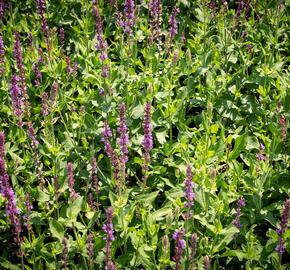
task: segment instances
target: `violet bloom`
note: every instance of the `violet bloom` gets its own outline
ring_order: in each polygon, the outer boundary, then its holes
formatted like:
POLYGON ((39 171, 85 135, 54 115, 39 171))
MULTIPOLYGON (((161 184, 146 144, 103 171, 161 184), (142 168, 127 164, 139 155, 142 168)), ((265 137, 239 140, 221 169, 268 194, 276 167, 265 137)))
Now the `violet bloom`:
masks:
POLYGON ((32 34, 28 34, 29 42, 29 47, 30 51, 33 51, 33 38, 32 34))
POLYGON ((26 207, 26 213, 23 218, 24 218, 25 222, 23 225, 26 226, 29 231, 33 230, 32 229, 30 220, 31 218, 30 213, 33 208, 31 201, 31 196, 26 191, 26 197, 25 195, 26 201, 25 200, 24 204, 26 207))
POLYGON ((178 24, 176 20, 176 16, 179 11, 180 11, 179 8, 174 8, 169 18, 169 24, 171 25, 170 32, 170 43, 169 41, 170 46, 172 46, 174 37, 178 32, 178 24))
POLYGON ((91 160, 91 164, 92 168, 91 173, 89 177, 91 179, 92 179, 94 174, 94 188, 97 195, 100 189, 98 185, 98 181, 97 170, 98 172, 96 158, 92 157, 91 160))
POLYGON ((252 51, 252 45, 250 44, 248 44, 248 53, 251 53, 252 51))
POLYGON ((162 1, 160 0, 151 0, 149 3, 149 8, 151 13, 152 19, 150 20, 151 30, 150 32, 153 39, 156 38, 158 42, 158 47, 162 46, 161 45, 161 35, 162 33, 161 28, 162 10, 162 1))
POLYGON ((13 53, 14 57, 17 63, 17 68, 19 72, 20 76, 19 78, 20 78, 21 87, 24 99, 27 100, 28 100, 27 89, 25 82, 25 77, 23 65, 23 61, 22 56, 23 52, 20 47, 20 42, 17 30, 15 30, 14 34, 15 42, 14 40, 13 53))
POLYGON ((67 74, 67 78, 66 76, 67 80, 69 80, 70 76, 73 72, 73 69, 70 65, 70 59, 67 55, 65 60, 66 62, 67 74))
POLYGON ((281 255, 282 255, 285 249, 285 239, 283 239, 283 235, 284 235, 287 229, 290 212, 290 199, 287 199, 284 203, 284 208, 282 212, 281 219, 280 223, 279 221, 279 226, 280 228, 276 230, 277 235, 278 233, 279 239, 279 245, 276 246, 275 251, 281 255))
POLYGON ((0 158, 3 158, 4 160, 5 150, 5 136, 3 132, 0 132, 0 158))
POLYGON ((76 62, 74 60, 73 65, 73 73, 72 71, 73 75, 71 76, 76 77, 77 75, 78 67, 76 62))
POLYGON ((135 17, 134 13, 135 11, 134 7, 135 5, 133 0, 125 0, 124 11, 124 21, 121 21, 120 23, 121 27, 125 28, 124 29, 124 32, 130 35, 132 34, 132 29, 131 29, 134 25, 134 20, 133 20, 135 17))
POLYGON ((109 76, 108 72, 108 68, 104 63, 105 60, 108 59, 107 53, 106 52, 107 44, 103 37, 102 20, 100 15, 99 8, 96 4, 93 8, 93 12, 95 24, 97 41, 95 45, 95 46, 99 52, 99 58, 102 63, 103 73, 101 74, 103 78, 105 78, 109 76))
POLYGON ((28 128, 28 132, 27 132, 29 137, 31 138, 32 142, 32 148, 34 148, 34 150, 39 143, 36 139, 34 135, 35 133, 35 131, 33 127, 33 126, 32 122, 31 124, 29 124, 28 128))
POLYGON ((151 134, 152 127, 150 123, 150 116, 151 106, 149 102, 147 102, 146 105, 145 109, 144 120, 142 126, 144 130, 144 138, 142 142, 142 145, 146 153, 149 153, 153 147, 153 143, 152 132, 151 134))
POLYGON ((65 31, 63 27, 62 29, 61 27, 59 35, 61 47, 62 46, 64 45, 65 34, 65 31))
POLYGON ((38 53, 39 55, 37 61, 40 62, 45 65, 45 61, 42 50, 40 49, 38 49, 38 53))
MULTIPOLYGON (((20 219, 19 214, 20 216, 20 212, 17 206, 14 191, 10 185, 9 178, 9 176, 6 170, 6 167, 4 159, 4 155, 5 151, 4 148, 5 136, 3 132, 0 132, 0 187, 0 192, 2 196, 2 197, 6 198, 7 202, 6 203, 6 211, 5 215, 9 217, 9 222, 13 227, 11 231, 16 236, 15 239, 16 244, 20 246, 23 240, 20 236, 21 231, 20 219)), ((21 256, 24 254, 20 254, 21 252, 18 254, 21 256)))
POLYGON ((265 160, 265 156, 261 154, 263 153, 261 152, 265 149, 264 145, 260 143, 260 149, 259 153, 256 154, 256 158, 259 160, 265 160))
POLYGON ((180 261, 181 263, 183 253, 185 248, 186 248, 186 244, 182 237, 185 233, 185 231, 186 230, 182 229, 179 231, 175 231, 173 237, 173 238, 176 242, 175 247, 175 254, 173 258, 173 259, 176 263, 175 268, 175 270, 179 270, 181 268, 180 261))
MULTIPOLYGON (((287 129, 287 125, 285 116, 284 116, 279 119, 279 124, 282 128, 283 127, 281 131, 282 138, 286 144, 286 137, 287 129)), ((281 108, 281 105, 280 106, 281 108)))
POLYGON ((118 184, 119 174, 119 162, 113 149, 109 141, 109 137, 113 136, 112 135, 110 128, 107 123, 107 121, 106 120, 104 126, 104 130, 102 133, 102 137, 101 141, 103 141, 105 145, 105 150, 107 154, 108 157, 110 158, 112 167, 114 168, 114 178, 118 184))
POLYGON ((48 98, 48 96, 46 92, 43 92, 42 97, 42 105, 43 103, 42 108, 42 110, 43 116, 47 116, 48 114, 48 112, 50 109, 47 104, 48 98))
POLYGON ((49 40, 49 29, 47 23, 47 21, 44 15, 45 15, 45 11, 46 7, 45 4, 45 0, 37 0, 36 2, 37 8, 37 12, 39 15, 41 19, 42 30, 43 30, 45 40, 47 48, 47 51, 50 52, 51 48, 50 49, 51 42, 49 40))
POLYGON ((70 161, 67 165, 68 177, 68 183, 70 194, 70 198, 72 198, 73 199, 78 197, 78 193, 75 192, 74 187, 74 181, 73 170, 73 166, 71 162, 70 161))
POLYGON ((103 67, 103 73, 100 75, 104 78, 108 77, 107 78, 110 76, 109 75, 108 68, 105 64, 103 67))
POLYGON ((120 164, 123 170, 125 170, 125 165, 128 160, 127 154, 128 152, 127 146, 129 145, 129 136, 127 132, 127 128, 125 118, 126 106, 124 102, 122 102, 120 106, 119 113, 120 123, 120 127, 116 130, 119 132, 120 136, 118 140, 118 144, 120 145, 120 155, 121 153, 120 160, 120 164))
POLYGON ((90 233, 87 238, 87 243, 88 245, 87 250, 87 254, 89 258, 89 265, 93 265, 93 255, 94 257, 93 248, 93 238, 94 238, 93 234, 90 233))
MULTIPOLYGON (((184 206, 184 208, 186 208, 190 209, 190 207, 194 205, 194 203, 193 201, 195 197, 195 195, 193 191, 193 187, 195 186, 193 181, 192 180, 193 178, 192 173, 192 169, 190 164, 188 164, 187 167, 187 173, 185 181, 183 182, 185 186, 185 188, 184 197, 185 197, 187 201, 184 206)), ((188 218, 190 218, 193 212, 189 211, 189 215, 185 217, 188 218)))
POLYGON ((6 9, 8 9, 8 6, 5 0, 0 0, 0 19, 1 21, 6 9))
POLYGON ((41 84, 39 80, 42 78, 42 74, 39 70, 38 67, 38 63, 34 63, 33 66, 33 70, 35 77, 34 84, 35 82, 36 86, 40 86, 41 84))
POLYGON ((243 32, 242 30, 241 38, 244 38, 245 34, 244 30, 243 32))
POLYGON ((53 82, 52 87, 50 93, 50 102, 51 106, 53 106, 56 100, 56 99, 58 92, 58 84, 57 82, 53 82))
POLYGON ((18 84, 18 83, 20 80, 21 79, 14 74, 13 74, 11 79, 11 83, 9 87, 11 94, 12 101, 13 107, 13 111, 14 115, 18 118, 19 122, 19 125, 23 126, 22 117, 23 112, 22 109, 23 104, 22 99, 22 92, 18 84))
POLYGON ((68 264, 68 240, 65 236, 62 240, 63 247, 61 259, 61 263, 65 266, 69 265, 68 264))
POLYGON ((115 270, 115 266, 112 261, 110 257, 111 255, 111 243, 114 239, 114 230, 112 222, 113 216, 113 208, 111 207, 109 207, 106 212, 107 216, 106 221, 102 228, 106 234, 106 237, 104 237, 105 242, 106 240, 105 257, 106 265, 105 269, 108 270, 115 270))
POLYGON ((152 127, 150 123, 150 116, 151 106, 149 102, 147 102, 145 108, 144 120, 142 125, 144 130, 144 138, 142 142, 142 145, 145 151, 145 153, 143 153, 143 156, 145 163, 146 164, 142 165, 142 168, 145 172, 145 176, 144 174, 142 177, 144 184, 145 184, 148 177, 148 165, 150 162, 150 157, 149 153, 153 147, 153 143, 152 132, 151 134, 152 127))
POLYGON ((242 225, 240 223, 239 217, 241 216, 241 212, 242 206, 243 208, 246 204, 245 203, 245 198, 242 197, 238 202, 237 205, 238 206, 235 214, 236 218, 231 222, 239 229, 243 228, 242 227, 242 225))
MULTIPOLYGON (((197 245, 198 237, 196 233, 193 233, 190 238, 189 241, 189 245, 191 252, 190 256, 190 260, 193 262, 195 261, 195 257, 197 249, 197 245)), ((196 265, 193 265, 193 269, 195 266, 196 265)))
POLYGON ((4 64, 5 62, 5 53, 4 46, 3 42, 2 35, 0 35, 0 72, 4 74, 5 72, 4 64))

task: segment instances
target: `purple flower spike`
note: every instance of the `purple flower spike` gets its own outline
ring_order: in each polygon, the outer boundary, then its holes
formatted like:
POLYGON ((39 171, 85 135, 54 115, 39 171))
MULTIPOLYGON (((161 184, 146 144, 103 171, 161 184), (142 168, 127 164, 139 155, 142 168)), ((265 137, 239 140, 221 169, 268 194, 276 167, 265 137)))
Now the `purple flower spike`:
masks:
POLYGON ((39 80, 42 78, 42 74, 39 70, 38 67, 38 63, 34 63, 33 66, 33 71, 35 76, 35 80, 34 81, 36 86, 40 86, 41 84, 39 80))
POLYGON ((174 9, 171 14, 169 18, 169 24, 171 25, 170 32, 171 30, 171 35, 174 36, 178 33, 177 28, 178 30, 178 24, 176 20, 176 16, 178 12, 179 14, 179 8, 174 8, 174 9))
POLYGON ((241 208, 245 206, 246 205, 245 202, 245 198, 242 197, 238 202, 237 205, 238 206, 237 210, 235 214, 236 218, 231 222, 239 229, 243 228, 242 227, 242 224, 241 226, 239 218, 241 215, 241 208))
POLYGON ((175 231, 173 237, 173 238, 176 242, 175 249, 175 254, 173 258, 173 259, 176 263, 175 268, 175 270, 179 270, 181 268, 180 261, 181 263, 183 253, 185 248, 186 248, 186 244, 182 237, 185 233, 185 231, 186 230, 182 229, 179 231, 175 231))
POLYGON ((132 33, 132 29, 131 29, 134 25, 134 20, 133 20, 135 17, 134 13, 135 11, 134 7, 135 5, 133 0, 125 0, 124 11, 124 21, 121 21, 120 23, 121 27, 123 27, 125 33, 129 34, 130 36, 132 33))
MULTIPOLYGON (((5 215, 9 217, 9 223, 13 226, 11 230, 12 232, 15 236, 15 242, 20 246, 23 241, 21 237, 20 236, 21 231, 22 231, 20 223, 20 216, 19 218, 20 213, 19 208, 18 210, 15 196, 14 191, 10 185, 8 172, 7 174, 4 158, 4 154, 5 152, 4 147, 5 137, 4 133, 0 132, 0 187, 0 192, 2 196, 2 197, 6 198, 7 202, 6 203, 6 211, 5 215)), ((23 255, 21 251, 20 251, 19 255, 23 255)))
MULTIPOLYGON (((193 201, 195 197, 195 195, 193 191, 193 187, 195 186, 193 181, 192 180, 193 178, 192 173, 192 169, 190 164, 188 164, 187 169, 187 176, 184 182, 185 188, 184 197, 185 197, 187 201, 184 206, 184 208, 186 208, 190 209, 190 207, 194 205, 194 203, 193 201)), ((186 215, 187 218, 190 218, 192 214, 189 211, 189 216, 186 215)))
POLYGON ((51 109, 47 106, 48 96, 46 92, 43 92, 42 97, 42 105, 43 103, 42 110, 43 116, 47 116, 48 115, 48 111, 51 109))
POLYGON ((127 154, 128 152, 127 146, 129 145, 129 136, 127 132, 127 128, 125 118, 126 106, 124 102, 122 102, 120 106, 119 114, 120 122, 120 127, 116 130, 119 132, 120 136, 118 140, 118 144, 120 145, 120 155, 121 153, 120 160, 120 164, 124 172, 126 164, 126 163, 128 160, 127 154))
POLYGON ((158 47, 162 46, 161 45, 161 28, 162 10, 162 1, 160 0, 153 0, 149 2, 149 7, 151 14, 152 18, 150 22, 151 26, 151 34, 152 38, 156 38, 158 42, 158 47))
POLYGON ((35 133, 35 131, 33 127, 33 124, 29 124, 28 131, 28 136, 31 138, 32 142, 32 146, 35 150, 36 147, 39 143, 36 139, 34 135, 35 133))
POLYGON ((259 149, 260 149, 259 153, 256 154, 256 157, 259 161, 264 160, 265 160, 265 157, 262 153, 262 152, 265 148, 265 147, 261 142, 260 145, 259 149))
POLYGON ((281 255, 282 255, 285 249, 285 239, 283 239, 283 235, 284 235, 287 229, 290 212, 290 199, 287 199, 284 203, 284 208, 282 212, 281 219, 281 220, 279 223, 279 229, 276 230, 277 235, 278 233, 279 239, 279 245, 276 246, 275 251, 281 255))
POLYGON ((106 238, 105 236, 104 239, 106 242, 105 255, 106 267, 105 269, 111 270, 115 270, 115 266, 112 261, 110 257, 111 257, 111 243, 114 239, 114 230, 112 222, 113 216, 113 208, 111 207, 109 207, 106 212, 107 216, 106 221, 102 228, 106 234, 106 238))
POLYGON ((150 116, 151 106, 149 102, 147 102, 146 105, 145 110, 144 121, 142 125, 144 130, 144 140, 142 141, 142 145, 144 149, 147 153, 149 153, 153 147, 153 143, 152 132, 151 134, 152 127, 150 123, 150 116))
POLYGON ((5 54, 4 56, 5 52, 4 47, 2 36, 0 33, 0 72, 4 74, 5 73, 4 64, 6 60, 5 59, 5 54))
POLYGON ((68 178, 68 183, 70 194, 70 198, 72 198, 73 199, 78 197, 78 193, 75 192, 74 187, 74 181, 73 170, 73 166, 71 162, 67 164, 68 178))
POLYGON ((142 142, 142 145, 145 151, 145 153, 143 153, 143 156, 145 163, 142 167, 142 168, 145 172, 145 176, 144 174, 142 178, 145 185, 148 177, 147 173, 149 169, 148 170, 148 165, 150 162, 150 157, 149 153, 153 147, 153 143, 152 132, 151 134, 152 127, 150 123, 150 116, 151 106, 149 102, 147 102, 145 108, 144 120, 142 125, 144 130, 144 138, 142 142))
POLYGON ((90 233, 88 236, 87 241, 88 246, 87 249, 87 254, 89 258, 89 265, 93 265, 93 255, 94 257, 93 248, 93 238, 94 238, 93 234, 90 233))
POLYGON ((39 15, 41 19, 42 30, 43 30, 45 41, 46 41, 47 51, 50 52, 51 48, 50 49, 51 41, 49 39, 49 29, 47 23, 47 21, 44 15, 45 15, 45 11, 46 7, 45 4, 45 0, 37 0, 36 2, 37 8, 37 12, 39 15))
POLYGON ((248 53, 251 53, 252 51, 252 45, 250 44, 248 44, 248 53))
POLYGON ((22 100, 22 92, 18 84, 18 83, 20 80, 21 79, 14 74, 12 76, 11 83, 9 87, 10 91, 11 91, 11 95, 13 107, 13 111, 14 115, 18 118, 19 122, 18 124, 22 126, 23 125, 22 118, 23 111, 22 110, 23 103, 22 100))
POLYGON ((108 157, 110 158, 112 167, 114 168, 114 178, 118 183, 119 175, 119 162, 111 145, 109 141, 109 137, 113 136, 112 135, 110 128, 107 123, 107 121, 106 121, 104 126, 104 130, 102 134, 103 137, 102 137, 101 141, 103 141, 105 145, 105 150, 107 154, 108 157))
POLYGON ((2 158, 3 160, 5 153, 5 145, 4 147, 5 143, 5 137, 3 132, 0 132, 0 158, 2 158))

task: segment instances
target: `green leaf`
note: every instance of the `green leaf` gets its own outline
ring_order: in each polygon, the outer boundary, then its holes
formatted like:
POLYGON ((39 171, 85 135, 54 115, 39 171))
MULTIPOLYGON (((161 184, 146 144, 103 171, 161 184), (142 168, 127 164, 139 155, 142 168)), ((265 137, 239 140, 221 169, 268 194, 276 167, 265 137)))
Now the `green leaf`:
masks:
POLYGON ((37 190, 33 190, 31 195, 32 195, 33 198, 37 201, 45 202, 50 201, 51 197, 50 194, 42 191, 39 186, 35 189, 37 190))
POLYGON ((222 257, 237 257, 239 261, 242 261, 243 260, 245 256, 243 252, 239 250, 228 250, 224 252, 221 256, 222 257))
POLYGON ((152 214, 152 218, 155 220, 160 220, 164 218, 164 216, 165 216, 170 213, 172 212, 172 207, 166 207, 159 209, 152 214))
POLYGON ((162 144, 166 142, 167 132, 166 130, 161 130, 163 131, 155 131, 155 135, 159 143, 162 144))
POLYGON ((234 149, 231 153, 229 159, 230 162, 238 157, 243 150, 245 149, 247 141, 248 134, 246 131, 243 135, 239 136, 235 139, 234 149))
POLYGON ((147 194, 141 194, 134 197, 135 200, 140 201, 145 203, 150 204, 155 200, 158 195, 159 191, 157 191, 147 194))
POLYGON ((20 270, 22 269, 17 266, 13 265, 8 261, 2 257, 0 257, 0 265, 6 269, 13 270, 20 270))
POLYGON ((78 215, 81 210, 82 205, 83 201, 83 197, 81 196, 79 196, 67 209, 67 217, 70 218, 74 219, 74 220, 76 219, 78 215))
POLYGON ((49 225, 50 231, 52 235, 52 236, 57 238, 61 241, 62 240, 64 236, 64 232, 65 232, 63 227, 62 224, 55 220, 56 219, 50 218, 49 221, 49 225))
POLYGON ((141 117, 144 113, 144 106, 141 104, 136 105, 138 106, 134 106, 132 113, 132 117, 133 119, 137 119, 141 117))

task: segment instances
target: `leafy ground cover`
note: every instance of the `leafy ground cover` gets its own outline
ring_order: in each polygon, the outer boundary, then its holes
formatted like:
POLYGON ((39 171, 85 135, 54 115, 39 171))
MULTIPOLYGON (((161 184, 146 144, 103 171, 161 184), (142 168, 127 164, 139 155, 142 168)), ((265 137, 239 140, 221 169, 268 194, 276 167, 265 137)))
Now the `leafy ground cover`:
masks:
POLYGON ((289 2, 281 0, 178 1, 160 0, 132 1, 39 0, 35 1, 0 0, 0 70, 2 78, 0 92, 0 212, 0 261, 1 269, 273 269, 289 269, 290 231, 287 227, 290 209, 289 136, 287 131, 290 115, 289 66, 289 2))

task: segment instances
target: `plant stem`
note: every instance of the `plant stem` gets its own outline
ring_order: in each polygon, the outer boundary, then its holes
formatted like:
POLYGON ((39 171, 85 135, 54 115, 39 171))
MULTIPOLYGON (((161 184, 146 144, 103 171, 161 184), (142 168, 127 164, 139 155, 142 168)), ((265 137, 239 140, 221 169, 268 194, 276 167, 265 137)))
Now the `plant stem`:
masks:
POLYGON ((77 241, 78 246, 80 250, 79 250, 84 263, 85 269, 88 270, 88 268, 86 260, 81 253, 80 244, 78 236, 75 229, 74 223, 72 222, 73 231, 76 239, 77 241))

